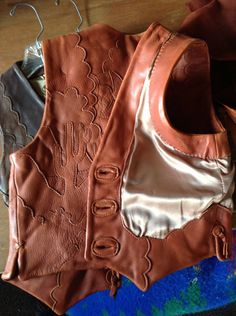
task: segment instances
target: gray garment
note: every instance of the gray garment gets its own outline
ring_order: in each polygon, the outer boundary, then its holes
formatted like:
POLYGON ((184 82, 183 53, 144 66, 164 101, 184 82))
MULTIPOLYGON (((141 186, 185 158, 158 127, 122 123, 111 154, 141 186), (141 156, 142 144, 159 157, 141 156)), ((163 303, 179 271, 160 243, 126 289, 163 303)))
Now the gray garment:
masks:
POLYGON ((4 198, 4 202, 8 205, 8 184, 10 172, 10 163, 9 158, 10 154, 23 147, 31 141, 37 132, 39 128, 43 114, 44 107, 44 103, 31 86, 29 82, 22 72, 20 68, 21 63, 19 62, 13 65, 10 69, 0 76, 0 190, 3 194, 4 198))

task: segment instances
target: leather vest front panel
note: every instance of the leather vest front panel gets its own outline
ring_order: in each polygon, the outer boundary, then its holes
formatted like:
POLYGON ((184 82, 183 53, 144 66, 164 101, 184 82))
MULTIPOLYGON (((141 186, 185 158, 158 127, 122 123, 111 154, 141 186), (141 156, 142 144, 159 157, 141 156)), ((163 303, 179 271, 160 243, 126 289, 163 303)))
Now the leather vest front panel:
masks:
MULTIPOLYGON (((148 57, 143 63, 138 63, 133 67, 133 72, 128 72, 123 82, 99 150, 90 170, 90 175, 88 209, 88 228, 86 244, 86 259, 95 262, 100 262, 126 276, 132 280, 140 289, 145 290, 155 281, 176 270, 195 264, 205 258, 215 255, 221 260, 229 258, 232 234, 231 229, 233 183, 234 169, 231 162, 227 136, 226 132, 216 117, 210 99, 209 57, 206 53, 206 46, 204 42, 178 35, 172 34, 166 30, 162 46, 151 54, 153 46, 149 47, 149 55, 142 53, 136 55, 138 61, 141 54, 148 57), (203 183, 207 183, 208 177, 212 180, 211 192, 203 189, 203 197, 210 193, 211 199, 200 212, 182 205, 178 217, 184 214, 191 217, 180 225, 171 227, 168 222, 164 223, 164 231, 160 233, 158 225, 151 237, 140 224, 145 218, 145 211, 139 208, 146 191, 155 192, 155 187, 145 185, 138 198, 135 188, 144 181, 149 181, 152 176, 152 168, 158 168, 159 164, 153 164, 148 173, 143 174, 143 179, 131 178, 130 183, 133 196, 130 200, 130 205, 134 208, 134 212, 130 211, 130 218, 134 218, 134 222, 130 223, 124 219, 125 210, 123 181, 125 182, 125 170, 132 154, 134 146, 135 117, 143 102, 149 102, 151 119, 157 136, 162 140, 165 148, 164 158, 170 147, 176 160, 179 156, 178 165, 186 164, 184 171, 187 183, 194 174, 187 172, 191 165, 196 172, 200 172, 203 183), (207 62, 203 68, 209 74, 205 78, 208 87, 204 87, 205 101, 205 114, 203 111, 201 120, 207 122, 204 116, 210 115, 211 128, 203 124, 202 129, 210 132, 187 133, 173 127, 170 123, 164 103, 169 76, 185 51, 191 51, 194 58, 195 46, 200 47, 200 55, 205 56, 207 62), (103 206, 105 217, 98 216, 93 210, 96 204, 103 206), (107 212, 107 204, 116 206, 116 212, 107 212), (145 88, 149 95, 145 101, 145 88), (135 221, 136 211, 139 216, 135 221), (118 144, 118 139, 123 141, 118 144), (204 168, 209 171, 204 172, 204 168), (214 163, 219 161, 218 165, 214 163)), ((173 199, 178 197, 178 190, 181 190, 181 181, 172 193, 170 182, 169 201, 167 197, 165 209, 170 219, 174 220, 170 205, 173 199)), ((196 199, 198 204, 202 199, 201 195, 197 197, 199 186, 195 186, 194 181, 184 188, 189 199, 196 199)), ((142 150, 133 162, 136 169, 135 176, 140 172, 140 165, 143 158, 151 152, 142 150)), ((168 169, 176 167, 174 174, 176 178, 181 177, 181 170, 177 164, 170 165, 168 169)), ((163 198, 160 194, 164 181, 159 178, 159 194, 158 198, 163 198)), ((153 218, 148 214, 145 221, 150 225, 153 218)), ((195 67, 186 58, 188 64, 183 69, 195 67)), ((141 144, 147 144, 147 140, 142 142, 141 135, 136 133, 141 144)), ((151 35, 144 45, 144 50, 152 40, 151 35)), ((152 211, 159 215, 160 207, 152 211)), ((148 163, 147 159, 143 166, 148 169, 148 163)), ((144 202, 145 206, 150 209, 150 205, 144 202)), ((143 116, 138 120, 144 123, 143 116)), ((192 125, 196 116, 192 116, 192 125)), ((182 83, 189 79, 184 77, 182 83)), ((186 105, 191 108, 191 102, 186 105)), ((151 135, 151 125, 148 130, 151 135)), ((171 101, 177 103, 177 99, 171 101)), ((191 124, 187 127, 191 129, 191 124)), ((186 101, 188 96, 186 92, 186 101)))
POLYGON ((91 270, 95 268, 100 268, 103 264, 96 265, 87 262, 84 258, 88 181, 87 183, 88 172, 99 145, 121 83, 139 40, 140 36, 131 36, 120 33, 105 25, 96 25, 79 34, 73 34, 46 41, 43 45, 47 93, 45 109, 41 127, 33 141, 28 145, 11 156, 12 165, 10 183, 10 210, 11 234, 9 255, 3 278, 42 299, 58 313, 64 312, 71 304, 91 293, 109 287, 106 276, 107 270, 91 270), (42 285, 44 295, 38 292, 40 285, 46 279, 46 285, 42 285))
MULTIPOLYGON (((2 75, 0 84, 2 101, 0 104, 1 110, 4 115, 1 116, 1 126, 2 131, 0 143, 2 148, 1 157, 1 187, 4 194, 4 200, 8 204, 8 183, 10 172, 10 166, 9 155, 16 150, 25 146, 37 132, 42 118, 44 105, 32 88, 20 69, 20 63, 15 63, 7 72, 2 75)), ((29 279, 24 281, 17 278, 13 278, 16 269, 15 254, 19 246, 15 238, 15 247, 10 250, 10 262, 13 266, 8 266, 5 272, 4 278, 11 278, 10 283, 30 293, 45 303, 52 309, 60 314, 64 313, 68 307, 92 293, 97 291, 106 289, 110 285, 105 278, 104 271, 100 270, 76 271, 57 272, 57 273, 29 279), (96 279, 96 284, 93 280, 96 279)), ((17 224, 15 220, 15 212, 11 207, 9 211, 12 236, 17 236, 17 224)))

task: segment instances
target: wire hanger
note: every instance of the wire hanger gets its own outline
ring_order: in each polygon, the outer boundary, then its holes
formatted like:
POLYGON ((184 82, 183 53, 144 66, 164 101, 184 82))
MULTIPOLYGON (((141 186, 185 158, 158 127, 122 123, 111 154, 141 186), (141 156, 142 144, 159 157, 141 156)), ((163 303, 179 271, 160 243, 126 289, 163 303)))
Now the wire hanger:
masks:
POLYGON ((39 70, 43 68, 44 64, 43 63, 43 59, 41 45, 39 41, 39 40, 41 36, 44 31, 44 26, 42 22, 41 18, 35 7, 31 4, 27 3, 17 3, 11 10, 10 12, 10 16, 15 16, 16 12, 16 9, 21 6, 27 6, 31 8, 34 12, 37 18, 41 28, 39 32, 36 37, 35 42, 33 45, 28 46, 25 50, 23 62, 21 68, 23 72, 28 79, 32 78, 32 76, 36 74, 39 70))
MULTIPOLYGON (((80 32, 80 28, 83 23, 83 19, 79 9, 78 6, 74 0, 70 0, 70 1, 74 6, 78 15, 80 19, 80 24, 77 26, 76 31, 76 32, 80 32)), ((60 0, 55 0, 55 5, 58 5, 56 6, 60 5, 60 0)))

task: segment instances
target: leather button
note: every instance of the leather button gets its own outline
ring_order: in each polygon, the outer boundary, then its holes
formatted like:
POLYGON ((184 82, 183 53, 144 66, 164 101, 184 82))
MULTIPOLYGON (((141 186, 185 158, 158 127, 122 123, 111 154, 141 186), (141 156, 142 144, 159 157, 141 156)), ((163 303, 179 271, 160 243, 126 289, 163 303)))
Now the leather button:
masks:
POLYGON ((118 208, 117 204, 114 200, 102 199, 94 202, 92 206, 92 213, 96 216, 100 217, 104 217, 112 215, 116 213, 118 208))
POLYGON ((212 231, 213 235, 216 237, 218 237, 222 235, 223 233, 224 235, 224 229, 221 225, 218 225, 214 226, 214 227, 212 231))
POLYGON ((118 178, 120 173, 118 167, 110 166, 111 165, 107 165, 99 167, 98 167, 95 172, 95 178, 101 181, 112 181, 118 178))
POLYGON ((114 256, 119 252, 120 246, 117 240, 111 237, 101 237, 94 241, 91 246, 93 255, 103 258, 110 257, 114 256))

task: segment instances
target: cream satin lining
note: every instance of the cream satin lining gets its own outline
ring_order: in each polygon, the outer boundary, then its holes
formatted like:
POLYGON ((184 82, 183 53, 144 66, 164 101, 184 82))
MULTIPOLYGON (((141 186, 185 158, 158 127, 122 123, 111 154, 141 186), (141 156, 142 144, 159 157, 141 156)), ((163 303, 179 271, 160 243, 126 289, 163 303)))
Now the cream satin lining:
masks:
POLYGON ((204 160, 182 153, 165 143, 156 132, 153 126, 149 110, 149 77, 146 78, 136 118, 133 147, 123 179, 122 192, 122 217, 124 225, 133 233, 137 236, 146 236, 158 238, 163 238, 173 229, 180 228, 189 221, 200 216, 208 207, 214 203, 218 203, 232 210, 232 195, 234 188, 233 180, 234 170, 232 166, 230 157, 216 160, 204 160))

